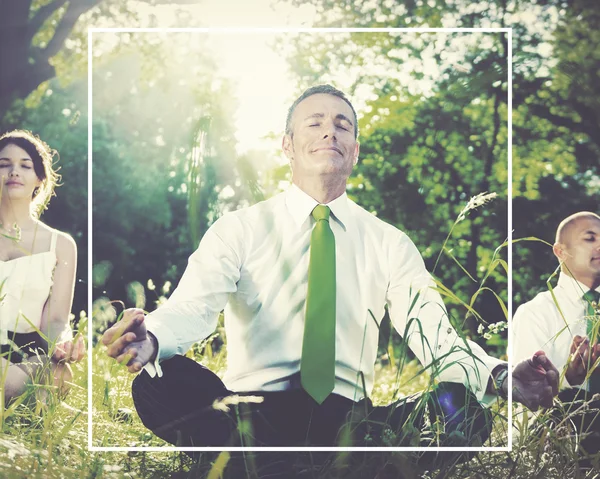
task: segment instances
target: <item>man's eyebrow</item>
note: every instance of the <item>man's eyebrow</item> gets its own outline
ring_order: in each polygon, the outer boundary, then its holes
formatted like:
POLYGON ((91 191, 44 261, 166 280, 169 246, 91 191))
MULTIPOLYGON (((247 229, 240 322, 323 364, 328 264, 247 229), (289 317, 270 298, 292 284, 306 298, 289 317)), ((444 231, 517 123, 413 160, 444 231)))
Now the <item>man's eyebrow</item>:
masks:
POLYGON ((337 116, 336 114, 336 119, 344 120, 348 122, 349 124, 353 126, 353 124, 351 120, 344 115, 342 114, 338 114, 337 116))
MULTIPOLYGON (((313 113, 305 118, 303 121, 316 118, 324 118, 324 113, 313 113)), ((337 120, 342 120, 347 121, 350 125, 354 126, 353 125, 352 121, 342 114, 337 114, 336 117, 337 120)))
POLYGON ((314 113, 306 117, 303 121, 305 121, 309 119, 319 118, 323 118, 325 116, 324 113, 314 113))

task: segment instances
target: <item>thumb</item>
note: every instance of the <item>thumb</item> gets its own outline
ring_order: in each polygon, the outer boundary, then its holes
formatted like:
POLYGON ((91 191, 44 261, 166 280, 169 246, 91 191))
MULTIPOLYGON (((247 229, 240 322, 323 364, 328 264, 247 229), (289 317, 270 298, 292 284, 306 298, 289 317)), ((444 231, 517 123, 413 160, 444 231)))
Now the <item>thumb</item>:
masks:
POLYGON ((549 360, 546 355, 544 351, 537 351, 533 356, 531 360, 531 365, 536 369, 541 372, 545 373, 549 360))

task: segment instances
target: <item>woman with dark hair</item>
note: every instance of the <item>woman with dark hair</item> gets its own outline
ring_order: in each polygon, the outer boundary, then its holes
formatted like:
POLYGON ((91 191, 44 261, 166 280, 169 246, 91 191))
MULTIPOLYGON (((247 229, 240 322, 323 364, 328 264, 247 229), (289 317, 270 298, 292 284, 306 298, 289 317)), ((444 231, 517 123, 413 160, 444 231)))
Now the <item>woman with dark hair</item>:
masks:
POLYGON ((69 317, 73 299, 77 256, 76 244, 71 237, 44 224, 39 219, 54 192, 59 176, 53 169, 52 159, 55 153, 48 145, 30 132, 16 130, 0 136, 0 388, 0 395, 5 405, 24 392, 31 383, 37 384, 39 391, 47 391, 46 384, 63 396, 68 390, 73 375, 68 363, 81 360, 85 353, 85 344, 81 335, 73 338, 69 317))

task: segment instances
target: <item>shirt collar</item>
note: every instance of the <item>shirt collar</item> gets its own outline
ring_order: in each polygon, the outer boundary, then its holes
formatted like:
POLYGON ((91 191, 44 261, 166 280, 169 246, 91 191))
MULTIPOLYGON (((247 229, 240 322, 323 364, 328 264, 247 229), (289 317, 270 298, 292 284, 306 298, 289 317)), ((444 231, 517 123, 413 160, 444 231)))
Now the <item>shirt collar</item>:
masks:
MULTIPOLYGON (((313 210, 319 203, 313 198, 302 190, 296 185, 292 183, 286 192, 286 205, 294 221, 298 227, 302 226, 313 210)), ((326 204, 330 209, 333 216, 346 232, 351 223, 351 213, 349 205, 349 201, 345 192, 341 196, 326 204)))
MULTIPOLYGON (((557 286, 565 290, 569 297, 576 299, 582 299, 583 295, 591 289, 584 284, 578 281, 574 278, 563 272, 560 272, 559 278, 557 286)), ((600 287, 595 289, 595 291, 600 293, 600 287)))

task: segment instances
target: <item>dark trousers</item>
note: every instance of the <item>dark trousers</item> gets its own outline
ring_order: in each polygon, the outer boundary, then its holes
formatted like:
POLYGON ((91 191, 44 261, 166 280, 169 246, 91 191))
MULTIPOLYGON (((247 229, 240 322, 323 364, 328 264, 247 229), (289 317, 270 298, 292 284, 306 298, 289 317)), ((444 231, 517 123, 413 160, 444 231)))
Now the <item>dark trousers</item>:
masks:
POLYGON ((48 345, 46 341, 42 339, 38 332, 26 333, 18 333, 10 331, 7 331, 7 335, 9 340, 9 344, 0 344, 0 356, 12 363, 20 363, 29 357, 39 355, 47 355, 48 351, 48 345))
POLYGON ((578 450, 578 454, 580 458, 580 466, 590 466, 592 462, 589 457, 600 453, 600 397, 579 388, 570 388, 560 392, 558 396, 560 403, 550 411, 550 421, 553 429, 565 429, 577 434, 570 436, 577 439, 575 446, 578 450))
POLYGON ((230 391, 214 373, 191 359, 181 356, 176 356, 161 363, 164 376, 151 378, 145 370, 134 379, 132 388, 133 400, 143 424, 163 440, 178 446, 430 446, 479 446, 486 441, 491 431, 490 414, 463 385, 454 383, 440 383, 432 392, 406 397, 386 407, 374 407, 368 399, 357 402, 332 393, 320 406, 302 389, 275 392, 237 393, 230 391))

